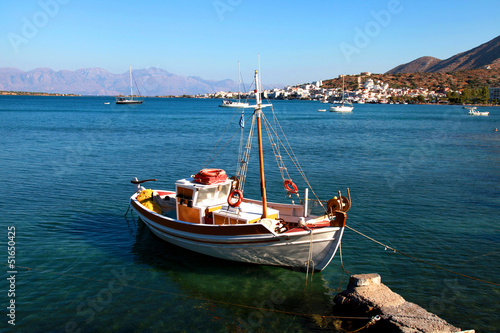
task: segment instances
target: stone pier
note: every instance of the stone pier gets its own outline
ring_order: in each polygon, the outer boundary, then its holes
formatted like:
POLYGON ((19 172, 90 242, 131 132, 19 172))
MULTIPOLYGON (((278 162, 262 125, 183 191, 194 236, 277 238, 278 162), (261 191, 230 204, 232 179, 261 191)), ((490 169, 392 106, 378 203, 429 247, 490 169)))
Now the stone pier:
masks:
POLYGON ((346 290, 336 295, 334 300, 337 306, 357 314, 374 316, 379 315, 380 319, 368 328, 365 332, 412 333, 453 333, 462 332, 472 333, 475 331, 461 331, 461 329, 451 325, 444 320, 413 303, 405 301, 405 299, 398 294, 391 291, 388 287, 381 283, 381 278, 379 274, 373 273, 371 274, 360 274, 351 276, 346 290))

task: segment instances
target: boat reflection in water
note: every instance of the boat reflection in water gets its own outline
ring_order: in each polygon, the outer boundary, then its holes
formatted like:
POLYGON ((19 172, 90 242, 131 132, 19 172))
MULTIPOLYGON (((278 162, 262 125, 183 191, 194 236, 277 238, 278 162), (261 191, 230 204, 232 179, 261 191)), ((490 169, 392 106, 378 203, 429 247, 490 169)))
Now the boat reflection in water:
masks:
MULTIPOLYGON (((141 273, 141 285, 153 290, 146 291, 144 297, 155 310, 150 316, 156 321, 160 312, 167 322, 177 312, 195 312, 191 323, 179 323, 178 329, 189 327, 206 327, 208 321, 215 327, 221 327, 235 331, 254 331, 260 327, 265 327, 267 332, 282 332, 284 327, 291 325, 297 330, 301 329, 305 331, 337 328, 343 323, 327 316, 334 316, 333 297, 338 291, 330 289, 322 273, 315 273, 306 280, 306 276, 303 272, 277 267, 241 263, 215 258, 184 250, 157 238, 141 220, 137 220, 137 226, 130 226, 136 230, 135 241, 131 249, 138 267, 145 266, 141 273), (294 316, 299 312, 302 316, 294 316)), ((340 267, 332 266, 332 270, 338 271, 338 281, 329 281, 333 286, 345 285, 348 276, 342 275, 340 267)), ((347 321, 342 325, 350 325, 347 321)))

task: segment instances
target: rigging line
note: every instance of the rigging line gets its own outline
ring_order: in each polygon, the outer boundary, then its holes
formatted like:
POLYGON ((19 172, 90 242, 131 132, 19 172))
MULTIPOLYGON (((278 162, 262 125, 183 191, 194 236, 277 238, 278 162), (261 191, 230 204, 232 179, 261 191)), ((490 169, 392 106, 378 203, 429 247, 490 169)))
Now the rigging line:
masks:
POLYGON ((238 132, 236 132, 222 148, 217 153, 213 158, 209 160, 209 159, 211 155, 215 150, 219 144, 222 139, 222 138, 231 124, 235 116, 238 109, 236 109, 233 115, 228 123, 225 128, 222 134, 220 135, 218 140, 214 147, 212 149, 204 163, 204 165, 202 169, 208 166, 218 154, 228 144, 238 132))
POLYGON ((248 136, 248 138, 245 144, 245 151, 243 155, 243 159, 239 162, 241 163, 241 167, 237 176, 239 176, 240 180, 240 189, 243 193, 244 189, 248 168, 249 161, 254 134, 256 119, 255 111, 251 114, 252 120, 248 136))
POLYGON ((138 86, 135 79, 134 75, 132 73, 132 77, 136 86, 136 88, 138 91, 140 97, 142 97, 138 86))
POLYGON ((243 91, 245 92, 245 102, 248 101, 248 95, 246 94, 247 92, 245 85, 245 83, 244 83, 242 78, 241 73, 239 74, 241 83, 243 87, 243 91))
MULTIPOLYGON (((278 141, 282 146, 302 177, 313 194, 314 195, 325 212, 327 212, 326 208, 324 207, 316 193, 312 187, 305 174, 294 152, 278 120, 276 118, 276 121, 283 135, 284 136, 290 150, 291 150, 294 157, 293 158, 287 148, 279 137, 277 133, 275 132, 274 133, 276 136, 278 141)), ((266 122, 268 121, 266 117, 264 115, 264 118, 266 122)), ((275 116, 273 107, 272 109, 273 111, 273 115, 275 116)), ((275 131, 274 130, 274 128, 273 130, 271 126, 271 130, 275 131)))
POLYGON ((431 266, 441 270, 473 280, 478 281, 492 285, 499 286, 500 286, 500 284, 470 276, 442 267, 421 259, 415 257, 398 250, 394 248, 384 244, 366 235, 347 225, 345 227, 349 228, 351 230, 372 241, 388 249, 392 250, 396 253, 398 253, 415 260, 431 266))
MULTIPOLYGON (((303 316, 304 317, 313 317, 318 315, 312 314, 299 313, 268 308, 261 308, 254 306, 247 305, 218 300, 211 299, 197 296, 188 295, 149 288, 115 282, 114 284, 120 286, 127 287, 135 289, 149 291, 164 294, 210 302, 241 307, 246 308, 257 310, 273 312, 286 314, 303 316)), ((32 268, 24 266, 20 266, 16 265, 17 268, 22 268, 28 271, 32 271, 70 277, 85 280, 99 282, 109 284, 112 280, 109 281, 70 274, 44 270, 32 268)), ((374 317, 359 317, 337 316, 321 316, 327 318, 341 319, 368 320, 374 317)), ((2 263, 3 265, 8 266, 8 263, 2 263)))
MULTIPOLYGON (((283 182, 286 182, 286 179, 292 180, 290 175, 283 159, 280 150, 280 145, 276 143, 272 133, 277 133, 267 118, 266 118, 264 123, 265 125, 267 134, 272 148, 275 156, 276 162, 282 178, 283 182), (271 129, 273 130, 271 133, 271 129)), ((294 200, 292 197, 291 193, 287 191, 287 194, 293 204, 294 204, 294 200)), ((301 204, 303 204, 300 194, 297 192, 295 193, 301 204)), ((276 134, 276 141, 279 142, 279 138, 276 134)), ((275 120, 276 123, 276 117, 275 120)))
MULTIPOLYGON (((239 132, 235 132, 230 138, 212 158, 207 162, 206 161, 202 169, 208 166, 218 155, 231 141, 238 133, 239 132)), ((214 146, 214 148, 213 151, 215 148, 214 146)), ((208 158, 207 159, 208 161, 208 158)))
POLYGON ((243 108, 240 120, 240 142, 238 150, 238 157, 235 174, 238 176, 240 174, 240 170, 242 166, 242 162, 244 153, 243 147, 244 143, 244 110, 243 108))
MULTIPOLYGON (((240 108, 237 108, 234 113, 232 117, 221 136, 220 136, 218 141, 208 156, 203 168, 204 168, 210 164, 221 151, 225 148, 238 132, 238 131, 233 134, 226 144, 209 160, 210 156, 215 150, 216 148, 219 144, 224 134, 234 118, 234 117, 239 109, 240 108)), ((255 80, 253 80, 252 82, 252 86, 254 84, 255 80)), ((246 119, 248 120, 250 117, 246 119)))
POLYGON ((285 166, 282 158, 278 148, 279 146, 274 141, 270 128, 270 122, 265 119, 264 123, 267 135, 274 153, 277 165, 278 165, 278 169, 280 172, 282 178, 284 182, 285 180, 285 176, 284 172, 286 172, 286 175, 289 180, 290 176, 286 167, 285 166))
POLYGON ((299 172, 306 182, 307 184, 311 189, 313 193, 316 197, 319 200, 311 186, 299 162, 297 157, 294 152, 282 127, 274 112, 274 109, 272 109, 274 121, 276 122, 279 127, 282 134, 291 152, 291 156, 290 154, 283 143, 280 141, 283 147, 289 156, 290 158, 294 163, 299 172))
MULTIPOLYGON (((287 144, 289 149, 292 153, 291 155, 284 143, 282 142, 277 133, 272 127, 274 134, 277 138, 277 139, 281 144, 296 167, 303 177, 306 178, 304 173, 298 161, 298 159, 294 153, 290 143, 289 142, 286 135, 283 130, 279 121, 277 118, 273 108, 270 109, 272 109, 273 117, 274 122, 278 125, 283 136, 287 144)), ((305 178, 306 182, 308 181, 305 178)))

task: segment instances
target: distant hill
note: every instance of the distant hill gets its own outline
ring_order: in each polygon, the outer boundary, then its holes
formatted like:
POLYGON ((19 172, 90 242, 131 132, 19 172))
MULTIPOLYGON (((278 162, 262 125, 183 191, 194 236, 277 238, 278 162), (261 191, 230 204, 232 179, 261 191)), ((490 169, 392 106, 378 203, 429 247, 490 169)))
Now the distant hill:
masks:
POLYGON ((408 63, 396 67, 387 72, 387 74, 416 73, 446 73, 484 68, 484 67, 488 66, 492 68, 500 68, 500 35, 490 41, 472 49, 458 54, 447 59, 441 60, 431 57, 422 57, 408 63))
POLYGON ((407 73, 426 72, 431 67, 437 63, 439 63, 441 60, 437 58, 426 56, 424 56, 406 64, 400 65, 387 72, 386 74, 394 74, 407 73))
MULTIPOLYGON (((57 71, 47 68, 39 68, 25 72, 15 68, 0 68, 0 91, 46 92, 51 93, 93 95, 129 95, 130 87, 129 71, 120 74, 114 74, 100 68, 87 68, 74 71, 65 70, 57 71)), ((189 77, 173 74, 158 68, 143 69, 133 70, 133 75, 142 96, 185 95, 212 93, 219 91, 238 91, 238 83, 228 79, 219 81, 207 80, 197 77, 189 77)), ((134 94, 138 93, 134 86, 134 94)))
MULTIPOLYGON (((492 69, 483 69, 478 69, 445 73, 406 73, 392 74, 388 73, 384 74, 371 74, 370 76, 362 75, 351 75, 345 76, 345 83, 346 89, 355 90, 361 87, 365 80, 369 78, 375 81, 379 80, 385 83, 388 83, 391 88, 408 88, 412 89, 419 88, 425 88, 430 90, 443 92, 448 88, 453 90, 472 89, 481 88, 485 86, 490 87, 500 87, 500 68, 492 69)), ((342 88, 342 78, 327 80, 323 80, 323 88, 342 88)))

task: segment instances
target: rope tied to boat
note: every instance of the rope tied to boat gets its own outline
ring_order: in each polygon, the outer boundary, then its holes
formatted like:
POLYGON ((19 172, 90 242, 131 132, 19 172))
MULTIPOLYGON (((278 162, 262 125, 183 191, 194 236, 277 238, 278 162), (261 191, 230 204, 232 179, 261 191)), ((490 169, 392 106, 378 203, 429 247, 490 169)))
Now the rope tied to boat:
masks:
POLYGON ((394 252, 394 253, 398 253, 402 255, 430 266, 465 278, 481 282, 496 286, 500 286, 500 283, 497 283, 478 278, 460 273, 440 266, 429 262, 425 260, 418 258, 403 252, 383 243, 347 225, 345 227, 372 241, 384 247, 386 251, 388 248, 394 252))
POLYGON ((381 319, 381 316, 377 315, 372 317, 371 317, 368 323, 362 327, 357 329, 353 331, 349 331, 346 333, 355 333, 367 328, 372 325, 374 324, 381 319))
POLYGON ((313 256, 313 232, 310 228, 309 230, 310 235, 310 239, 309 250, 308 259, 306 263, 306 275, 305 288, 307 288, 309 271, 310 269, 310 265, 312 262, 311 281, 311 287, 312 285, 314 270, 314 262, 312 258, 313 256))

